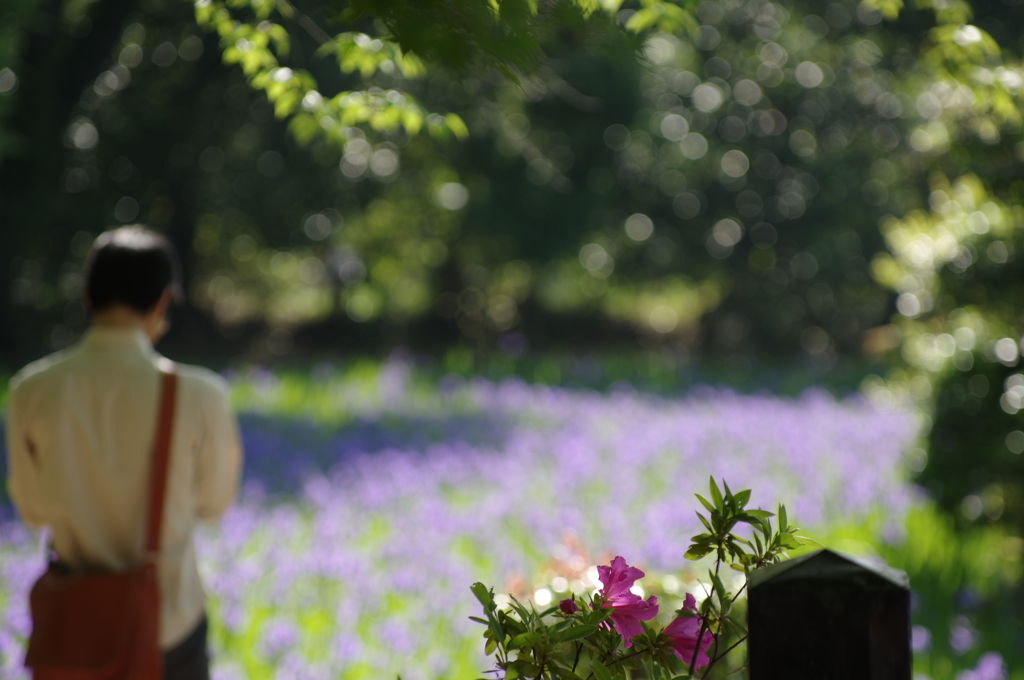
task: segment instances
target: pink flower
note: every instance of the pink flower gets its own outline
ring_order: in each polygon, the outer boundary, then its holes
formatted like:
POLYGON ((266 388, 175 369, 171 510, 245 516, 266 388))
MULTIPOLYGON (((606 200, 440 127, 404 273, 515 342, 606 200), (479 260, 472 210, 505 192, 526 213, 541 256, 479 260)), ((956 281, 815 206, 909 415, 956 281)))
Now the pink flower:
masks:
POLYGON ((604 587, 601 592, 606 600, 613 603, 624 596, 638 597, 630 591, 636 581, 646 574, 638 569, 627 565, 623 557, 618 556, 613 559, 610 566, 597 566, 599 578, 604 587))
MULTIPOLYGON (((694 653, 697 649, 697 640, 700 630, 702 621, 701 617, 685 617, 679 616, 666 627, 663 632, 668 638, 676 656, 688 666, 694 659, 694 653)), ((713 637, 710 631, 705 630, 700 640, 699 650, 696 654, 695 669, 707 666, 710 661, 706 651, 713 641, 713 637)), ((683 607, 696 613, 696 604, 692 594, 687 594, 683 607)))
POLYGON ((657 615, 659 608, 653 595, 646 601, 635 595, 632 595, 633 600, 628 602, 622 601, 618 604, 611 604, 607 602, 602 606, 612 608, 611 620, 615 629, 622 637, 626 648, 631 647, 632 638, 643 633, 643 629, 640 622, 651 620, 657 615))
POLYGON ((568 615, 570 615, 580 610, 573 598, 569 598, 559 601, 559 607, 562 612, 568 615))
POLYGON ((657 615, 659 608, 653 595, 645 601, 630 591, 636 580, 644 576, 644 571, 628 566, 622 556, 616 556, 610 566, 598 566, 599 577, 604 587, 599 594, 603 601, 601 607, 613 609, 610 617, 613 626, 623 639, 625 648, 631 647, 631 639, 643 632, 640 621, 649 621, 657 615))

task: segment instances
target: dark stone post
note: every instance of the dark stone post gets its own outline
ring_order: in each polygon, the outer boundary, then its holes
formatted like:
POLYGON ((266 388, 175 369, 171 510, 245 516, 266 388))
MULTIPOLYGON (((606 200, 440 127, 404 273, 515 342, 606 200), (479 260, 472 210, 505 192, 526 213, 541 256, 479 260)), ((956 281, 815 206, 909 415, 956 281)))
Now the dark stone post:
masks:
POLYGON ((748 605, 748 659, 750 680, 910 680, 912 671, 910 643, 910 597, 909 580, 904 572, 827 550, 822 550, 751 572, 749 582, 748 605))

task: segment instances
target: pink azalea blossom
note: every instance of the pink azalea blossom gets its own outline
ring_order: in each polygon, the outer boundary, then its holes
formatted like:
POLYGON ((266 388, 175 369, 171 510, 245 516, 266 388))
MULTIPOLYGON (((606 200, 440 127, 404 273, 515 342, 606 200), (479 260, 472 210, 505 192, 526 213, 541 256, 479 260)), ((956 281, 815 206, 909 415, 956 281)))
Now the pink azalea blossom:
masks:
POLYGON ((613 559, 610 566, 597 566, 600 581, 604 587, 600 593, 606 600, 613 603, 624 597, 637 597, 630 590, 636 581, 646 574, 638 569, 627 565, 623 557, 618 556, 613 559))
POLYGON ((644 571, 628 566, 622 556, 616 556, 610 566, 598 566, 599 577, 604 587, 598 595, 602 600, 602 607, 613 609, 610 618, 613 626, 623 639, 625 648, 630 648, 632 638, 643 633, 640 621, 649 621, 657 615, 659 608, 653 595, 646 601, 630 591, 636 580, 644 576, 644 571))
POLYGON ((562 612, 568 615, 570 615, 580 610, 573 598, 569 598, 559 601, 559 607, 562 612))
MULTIPOLYGON (((701 617, 687 617, 679 616, 668 625, 663 632, 668 638, 676 656, 688 666, 694 659, 694 653, 697 647, 697 640, 700 630, 702 621, 701 617)), ((696 655, 695 669, 707 666, 710 661, 706 651, 713 641, 713 637, 710 631, 705 630, 700 642, 700 647, 696 655)), ((683 608, 696 612, 696 603, 691 593, 687 594, 683 608)))

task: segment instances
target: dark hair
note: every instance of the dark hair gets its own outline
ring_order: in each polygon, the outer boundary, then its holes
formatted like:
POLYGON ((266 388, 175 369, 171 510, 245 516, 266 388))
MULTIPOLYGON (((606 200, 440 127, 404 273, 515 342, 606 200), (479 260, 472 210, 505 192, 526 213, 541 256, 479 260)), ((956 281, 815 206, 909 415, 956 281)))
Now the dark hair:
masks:
POLYGON ((85 283, 90 306, 95 312, 116 303, 124 304, 141 313, 151 310, 165 290, 170 289, 176 301, 181 299, 180 266, 174 248, 165 237, 142 226, 134 225, 110 230, 97 237, 88 255, 85 267, 85 283))

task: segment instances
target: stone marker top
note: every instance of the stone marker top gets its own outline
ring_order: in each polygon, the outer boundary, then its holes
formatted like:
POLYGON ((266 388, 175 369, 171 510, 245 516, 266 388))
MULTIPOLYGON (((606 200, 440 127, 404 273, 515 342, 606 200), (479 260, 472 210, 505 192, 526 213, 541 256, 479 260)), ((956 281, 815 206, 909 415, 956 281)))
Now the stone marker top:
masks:
POLYGON ((800 581, 835 582, 851 582, 872 590, 909 589, 909 578, 905 572, 864 558, 842 554, 827 549, 823 549, 782 562, 760 568, 751 572, 749 579, 749 588, 770 588, 776 586, 788 586, 800 581))

